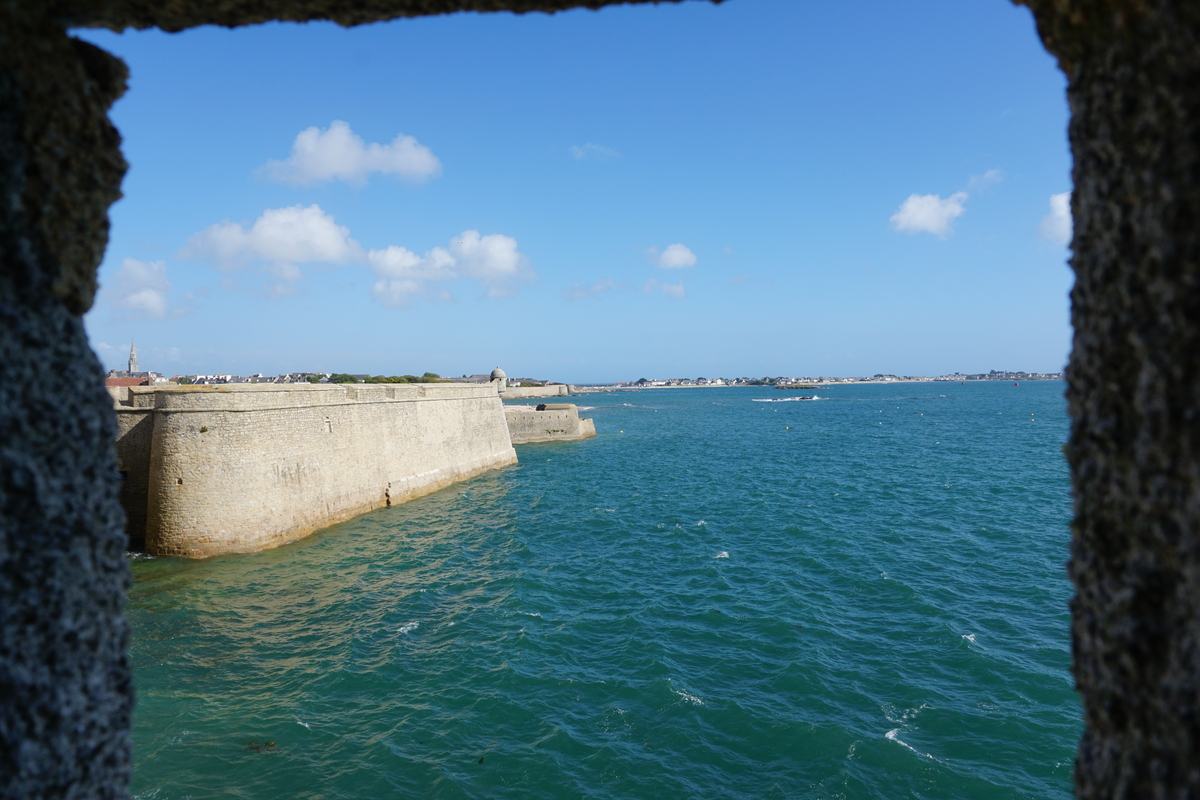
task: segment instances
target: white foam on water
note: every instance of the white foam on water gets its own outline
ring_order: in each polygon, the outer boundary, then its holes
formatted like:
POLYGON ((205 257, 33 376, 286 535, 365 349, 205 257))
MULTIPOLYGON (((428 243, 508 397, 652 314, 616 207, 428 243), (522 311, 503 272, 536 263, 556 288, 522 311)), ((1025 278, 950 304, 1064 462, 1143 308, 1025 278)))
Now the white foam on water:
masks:
POLYGON ((698 526, 706 526, 707 522, 706 521, 702 519, 695 523, 697 527, 698 526))
POLYGON ((925 710, 930 708, 929 704, 923 703, 917 707, 908 709, 899 709, 891 703, 885 703, 881 707, 885 717, 891 722, 899 724, 906 723, 916 718, 925 710))
POLYGON ((701 698, 695 695, 693 695, 683 690, 675 689, 671 689, 674 693, 686 701, 697 706, 706 706, 705 701, 701 698))
POLYGON ((715 559, 728 559, 729 555, 727 551, 722 551, 712 557, 715 559))
POLYGON ((420 624, 417 622, 411 622, 404 625, 397 631, 402 634, 406 634, 418 628, 420 624))
POLYGON ((519 614, 528 616, 541 618, 543 616, 538 612, 518 612, 519 614))
POLYGON ((885 735, 885 738, 898 744, 915 754, 921 757, 940 763, 944 763, 930 754, 921 752, 914 748, 910 745, 898 738, 899 728, 888 731, 885 735))
POLYGON ((960 637, 966 640, 971 644, 975 644, 976 640, 976 634, 964 634, 960 637))

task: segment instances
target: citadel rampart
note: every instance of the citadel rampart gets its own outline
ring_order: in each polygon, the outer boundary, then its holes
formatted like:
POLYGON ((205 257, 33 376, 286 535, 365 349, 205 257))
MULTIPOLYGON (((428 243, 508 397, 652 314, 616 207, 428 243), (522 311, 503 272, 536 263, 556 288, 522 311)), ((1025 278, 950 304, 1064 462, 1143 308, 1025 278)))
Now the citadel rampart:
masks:
POLYGON ((596 433, 593 420, 579 417, 577 405, 565 404, 541 404, 536 408, 528 406, 506 406, 504 410, 508 429, 513 444, 523 444, 537 442, 575 440, 594 437, 596 433))
POLYGON ((553 384, 542 386, 510 386, 504 389, 504 399, 533 398, 542 398, 566 396, 570 395, 573 387, 565 384, 553 384))
POLYGON ((272 548, 375 508, 406 501, 516 460, 495 385, 426 385, 264 386, 132 388, 116 408, 119 431, 116 450, 123 479, 121 497, 134 543, 140 534, 145 551, 199 557, 272 548))

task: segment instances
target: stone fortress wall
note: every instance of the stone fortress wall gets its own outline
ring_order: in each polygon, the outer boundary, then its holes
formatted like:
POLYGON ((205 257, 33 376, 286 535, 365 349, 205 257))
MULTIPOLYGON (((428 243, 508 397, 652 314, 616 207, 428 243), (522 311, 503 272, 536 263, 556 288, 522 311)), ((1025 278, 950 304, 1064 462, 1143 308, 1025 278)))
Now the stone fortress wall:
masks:
POLYGON ((563 404, 541 404, 535 408, 527 405, 505 406, 504 410, 508 429, 513 444, 524 444, 538 442, 575 440, 594 437, 596 433, 593 420, 579 417, 577 405, 563 404))
POLYGON ((152 553, 202 557, 231 552, 251 552, 280 545, 365 512, 427 494, 452 483, 517 461, 495 383, 482 385, 442 384, 317 385, 303 386, 130 387, 114 393, 119 429, 117 452, 123 479, 121 494, 133 543, 152 553))
POLYGON ((542 398, 566 396, 571 394, 574 387, 566 384, 549 384, 551 385, 526 387, 518 386, 509 386, 503 390, 503 399, 536 398, 542 398))

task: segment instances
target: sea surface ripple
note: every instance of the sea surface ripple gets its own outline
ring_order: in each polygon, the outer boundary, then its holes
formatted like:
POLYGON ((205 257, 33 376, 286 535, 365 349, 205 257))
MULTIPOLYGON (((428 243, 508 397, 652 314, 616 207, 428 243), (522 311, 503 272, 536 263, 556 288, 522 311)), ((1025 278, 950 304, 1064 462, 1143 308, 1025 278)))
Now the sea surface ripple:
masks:
POLYGON ((599 433, 592 441, 518 446, 520 463, 415 501, 374 512, 270 552, 197 561, 133 556, 135 583, 129 603, 136 688, 134 794, 140 798, 947 798, 1067 798, 1081 712, 1069 673, 1066 561, 1071 504, 1062 448, 1068 429, 1061 382, 833 386, 808 402, 763 403, 784 393, 768 388, 648 390, 581 397, 599 433))

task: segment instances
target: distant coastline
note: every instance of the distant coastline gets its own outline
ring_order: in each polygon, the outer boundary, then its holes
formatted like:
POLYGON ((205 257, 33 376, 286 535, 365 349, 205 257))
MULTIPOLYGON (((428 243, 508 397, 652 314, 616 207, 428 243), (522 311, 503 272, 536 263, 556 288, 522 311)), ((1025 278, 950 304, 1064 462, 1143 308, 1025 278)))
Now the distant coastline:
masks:
POLYGON ((792 389, 825 388, 847 385, 905 383, 960 383, 1065 380, 1064 373, 992 372, 986 373, 962 374, 958 373, 935 376, 911 376, 877 375, 869 377, 817 377, 747 379, 743 378, 652 379, 641 379, 633 382, 596 385, 576 384, 571 389, 577 393, 667 388, 672 389, 715 388, 769 388, 792 389))

